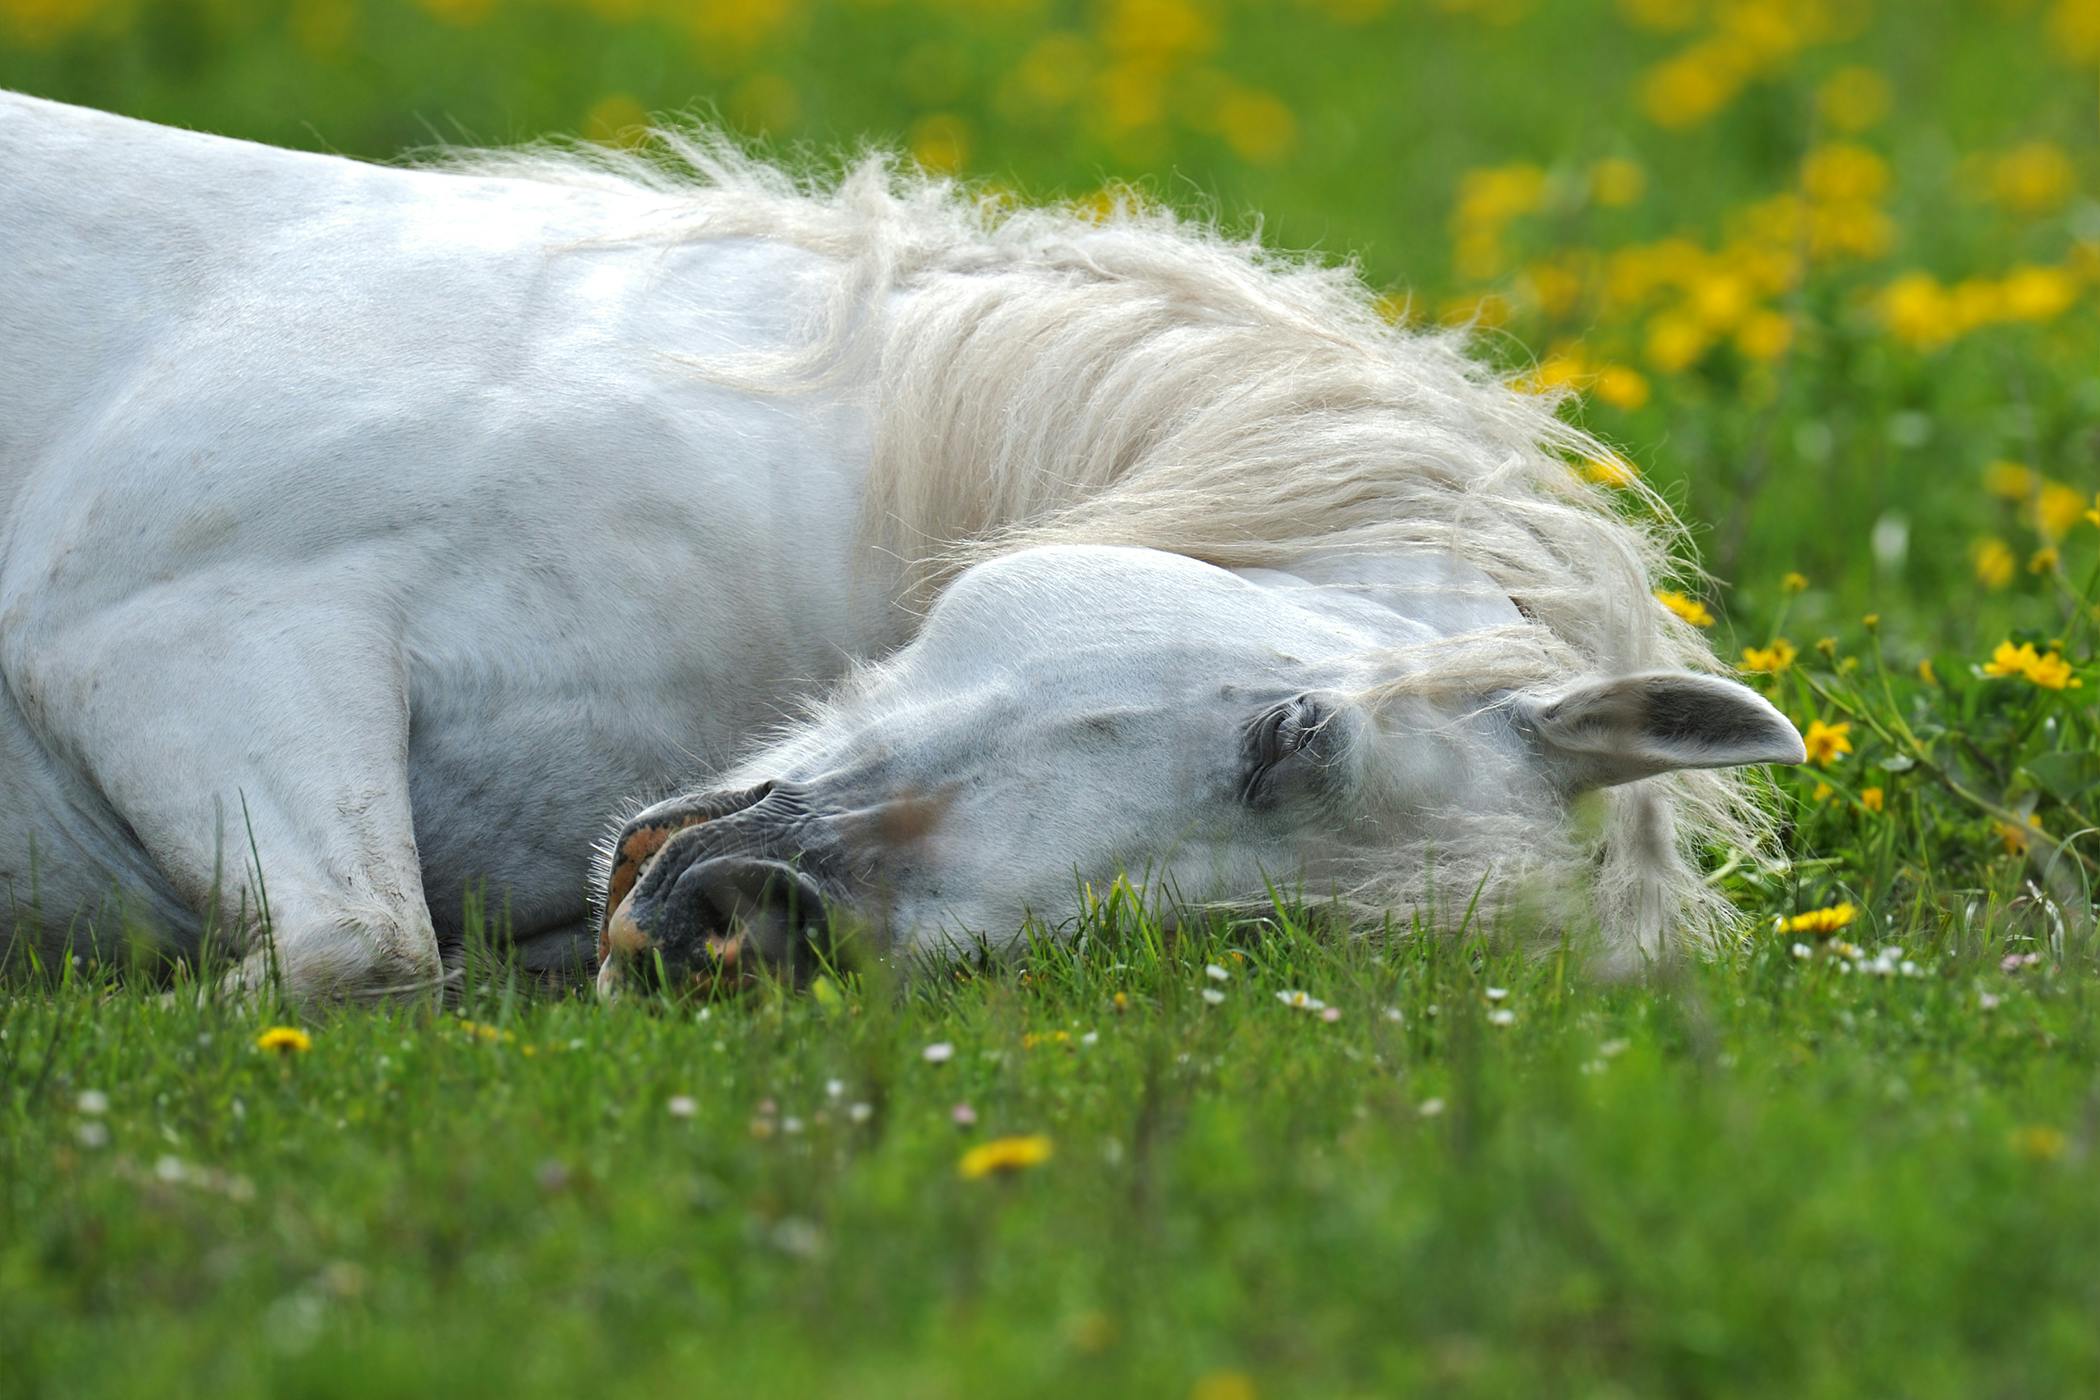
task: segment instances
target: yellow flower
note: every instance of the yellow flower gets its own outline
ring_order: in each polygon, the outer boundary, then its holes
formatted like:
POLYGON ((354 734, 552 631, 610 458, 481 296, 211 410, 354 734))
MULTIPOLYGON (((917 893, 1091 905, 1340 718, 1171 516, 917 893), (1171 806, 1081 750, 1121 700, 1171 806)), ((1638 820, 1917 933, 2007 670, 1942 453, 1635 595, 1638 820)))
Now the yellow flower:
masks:
POLYGON ((960 117, 946 113, 935 113, 923 118, 913 126, 910 138, 910 149, 914 160, 927 171, 936 174, 953 174, 963 167, 970 153, 971 137, 968 126, 960 117))
POLYGON ((1854 65, 1840 69, 1822 84, 1817 93, 1817 105, 1824 119, 1835 129, 1850 133, 1862 131, 1876 124, 1885 116, 1891 105, 1891 86, 1882 75, 1869 68, 1854 65))
POLYGON ((1847 901, 1826 908, 1804 912, 1791 917, 1781 919, 1778 924, 1778 932, 1785 934, 1807 933, 1826 937, 1851 924, 1859 912, 1856 906, 1847 901))
POLYGON ((1977 580, 1987 588, 1996 589, 2005 587, 2013 578, 2017 563, 2015 555, 2005 542, 1994 537, 1987 537, 1976 542, 1972 547, 1972 560, 1977 580))
POLYGON ((2039 532, 2052 539, 2066 535, 2078 522, 2085 512, 2085 502, 2081 492, 2062 483, 2052 481, 2043 486, 2034 504, 2035 524, 2039 532))
POLYGON ((993 1139, 971 1149, 960 1159, 958 1171, 963 1178, 973 1180, 996 1174, 1012 1174, 1040 1165, 1052 1156, 1052 1141, 1042 1134, 993 1139))
POLYGON ((1258 1393, 1253 1379, 1242 1372, 1227 1370, 1210 1372, 1198 1378, 1191 1387, 1188 1400, 1256 1400, 1258 1393))
POLYGON ((2033 831, 2041 829, 2041 822, 2038 814, 2030 814, 2027 819, 2027 826, 2023 827, 2003 822, 1994 823, 2007 855, 2016 855, 2026 851, 2033 831))
POLYGON ((1885 803, 1884 789, 1878 786, 1872 786, 1863 789, 1860 794, 1861 805, 1869 812, 1880 813, 1884 811, 1885 803))
POLYGON ((1920 349, 1938 348, 1953 339, 1959 328, 1954 301, 1936 278, 1926 272, 1912 272, 1899 277, 1884 288, 1879 298, 1880 315, 1891 334, 1904 343, 1920 349))
POLYGON ((1820 720, 1813 720, 1803 737, 1809 760, 1823 766, 1827 766, 1841 756, 1853 752, 1849 736, 1850 722, 1827 724, 1820 720))
POLYGON ((282 1026, 273 1026, 260 1034, 254 1043, 260 1049, 287 1055, 303 1053, 311 1049, 312 1038, 304 1031, 294 1027, 282 1026))
POLYGON ((1219 104, 1216 114, 1217 129, 1235 153, 1247 161, 1261 165, 1274 165, 1289 154, 1297 139, 1297 120, 1287 105, 1274 95, 1253 89, 1234 89, 1219 104))
POLYGON ((2061 1130, 2046 1126, 2030 1125, 2017 1130, 2011 1135, 2010 1142, 2012 1149, 2021 1156, 2037 1161, 2052 1161, 2062 1156, 2067 1146, 2066 1136, 2061 1130))
POLYGON ((1639 480, 1639 471, 1621 457, 1592 458, 1585 461, 1582 472, 1585 479, 1598 484, 1619 488, 1629 488, 1639 480))
POLYGON ((2005 316, 2015 320, 2043 321, 2056 318, 2076 302, 2078 294, 2077 281, 2070 272, 2060 267, 2028 264, 2013 268, 2001 282, 2002 309, 2005 316))
POLYGON ((2036 551, 2030 558, 2027 565, 2029 573, 2040 574, 2052 572, 2058 566, 2060 558, 2058 550, 2051 545, 2036 551))
POLYGON ((1992 161, 1989 172, 1990 196, 2006 209, 2019 214, 2041 214, 2056 209, 2067 201, 2075 187, 2075 168, 2063 149, 2046 142, 2031 142, 2003 152, 1992 161))
POLYGON ((1789 669, 1798 654, 1797 648, 1785 637, 1778 637, 1766 648, 1745 648, 1742 653, 1744 670, 1772 674, 1779 674, 1789 669))
POLYGON ((1814 803, 1821 804, 1829 798, 1834 791, 1830 784, 1819 781, 1811 794, 1811 799, 1814 803))
POLYGON ((1596 396, 1614 407, 1630 411, 1639 409, 1649 401, 1650 390, 1647 378, 1628 366, 1607 365, 1599 369, 1594 388, 1596 396))
POLYGON ((1802 188, 1811 200, 1830 205, 1877 200, 1886 192, 1890 178, 1887 163, 1873 150, 1851 143, 1834 143, 1812 150, 1802 162, 1802 188))
POLYGON ((1664 313, 1650 322, 1643 350, 1649 362, 1663 374, 1676 374, 1690 368, 1703 358, 1712 343, 1710 334, 1700 322, 1693 318, 1679 313, 1664 313))
POLYGON ((2093 506, 2083 511, 2083 518, 2088 522, 2100 528, 2100 493, 2096 493, 2093 506))
POLYGON ((1658 125, 1670 128, 1683 128, 1699 124, 1726 105, 1739 91, 1741 80, 1730 60, 1726 43, 1712 42, 1695 46, 1651 68, 1641 81, 1641 100, 1647 116, 1658 125))
POLYGON ((1917 668, 1917 673, 1921 681, 1930 685, 1939 685, 1938 679, 1930 658, 1920 659, 1917 668))
POLYGON ((1735 333, 1734 342, 1738 351, 1746 358, 1761 361, 1775 360, 1785 353, 1793 339, 1793 325, 1791 319, 1783 313, 1762 308, 1748 316, 1735 333))
POLYGON ((2027 667, 2037 658, 2033 644, 2023 644, 2017 648, 2009 639, 1998 645, 1991 660, 1985 663, 1982 668, 1986 676, 2001 677, 2025 674, 2027 667))
POLYGON ((2032 495, 2037 481, 2035 472, 2024 463, 1999 458, 1989 463, 1984 470, 1984 484, 1987 491, 2003 499, 2016 502, 2024 501, 2032 495))
POLYGON ((1712 626, 1716 618, 1700 601, 1680 592, 1659 589, 1654 596, 1668 610, 1689 624, 1702 628, 1712 626))
POLYGON ((1645 176, 1640 166, 1631 160, 1620 158, 1608 158, 1594 163, 1589 172, 1591 195, 1598 204, 1610 207, 1629 205, 1639 199, 1645 187, 1645 176))
POLYGON ((583 125, 585 134, 592 140, 606 145, 635 146, 644 144, 648 136, 649 113, 637 100, 623 92, 604 97, 585 113, 583 125))
POLYGON ((1783 591, 1790 593, 1799 593, 1804 591, 1810 586, 1810 582, 1806 575, 1797 571, 1790 571, 1782 577, 1781 584, 1783 591))
POLYGON ((1982 665, 1983 674, 1993 677, 2019 676, 2039 687, 2054 690, 2082 687, 2082 681, 2073 675, 2068 663, 2056 649, 2041 655, 2032 643, 2023 643, 2016 647, 2009 639, 1997 645, 1991 659, 1982 665))

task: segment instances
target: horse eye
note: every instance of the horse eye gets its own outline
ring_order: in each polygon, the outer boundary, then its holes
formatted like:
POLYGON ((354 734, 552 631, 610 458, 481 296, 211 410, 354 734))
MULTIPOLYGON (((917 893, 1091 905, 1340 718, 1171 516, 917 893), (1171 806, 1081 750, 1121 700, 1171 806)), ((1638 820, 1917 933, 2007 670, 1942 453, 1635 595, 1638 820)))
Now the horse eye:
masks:
POLYGON ((1284 759, 1308 746, 1327 718, 1318 703, 1309 697, 1299 696, 1263 712, 1249 728, 1249 773, 1241 795, 1250 801, 1259 798, 1262 781, 1284 759))

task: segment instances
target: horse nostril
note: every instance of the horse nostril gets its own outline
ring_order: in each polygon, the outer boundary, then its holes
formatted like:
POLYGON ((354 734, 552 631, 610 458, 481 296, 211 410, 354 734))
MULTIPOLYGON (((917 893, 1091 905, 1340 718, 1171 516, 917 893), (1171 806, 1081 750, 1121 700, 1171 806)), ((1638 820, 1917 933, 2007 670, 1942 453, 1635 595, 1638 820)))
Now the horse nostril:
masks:
POLYGON ((760 955, 771 961, 784 961, 824 921, 824 896, 814 881, 785 862, 742 856, 722 856, 697 863, 681 875, 668 895, 669 902, 692 910, 702 931, 728 936, 743 935, 760 955))
POLYGON ((818 883, 782 861, 743 856, 719 856, 696 861, 668 880, 638 889, 609 922, 609 971, 602 980, 616 981, 623 975, 637 975, 645 985, 666 990, 713 992, 750 983, 768 969, 799 984, 817 970, 826 928, 825 900, 818 883))

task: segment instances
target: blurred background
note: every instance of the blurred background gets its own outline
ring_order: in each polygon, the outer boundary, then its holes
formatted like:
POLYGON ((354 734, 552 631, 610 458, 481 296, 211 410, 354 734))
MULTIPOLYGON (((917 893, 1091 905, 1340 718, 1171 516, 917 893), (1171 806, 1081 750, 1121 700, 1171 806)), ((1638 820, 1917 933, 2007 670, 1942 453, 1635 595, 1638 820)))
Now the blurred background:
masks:
POLYGON ((717 120, 785 159, 817 159, 870 142, 901 148, 927 167, 1030 200, 1089 200, 1116 184, 1290 248, 1358 258, 1394 317, 1478 322, 1488 354, 1581 396, 1570 408, 1626 454, 1588 469, 1603 479, 1644 472, 1700 524, 1716 613, 1768 619, 1797 570, 1813 587, 1786 605, 1834 630, 1912 594, 1941 601, 1890 620, 1893 645, 1920 651, 2050 615, 2034 560, 2083 523, 2100 470, 2100 0, 845 0, 0 0, 0 84, 118 112, 275 143, 382 159, 441 143, 500 144, 553 134, 625 142, 654 114, 717 120))

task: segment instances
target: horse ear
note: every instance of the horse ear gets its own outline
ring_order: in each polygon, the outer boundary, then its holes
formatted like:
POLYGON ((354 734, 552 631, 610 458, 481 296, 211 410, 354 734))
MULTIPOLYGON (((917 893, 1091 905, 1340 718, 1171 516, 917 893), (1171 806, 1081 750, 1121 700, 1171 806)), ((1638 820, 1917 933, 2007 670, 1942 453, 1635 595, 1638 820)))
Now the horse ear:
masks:
POLYGON ((1582 683, 1559 696, 1527 706, 1519 718, 1572 790, 1613 786, 1672 770, 1766 763, 1801 763, 1807 758, 1802 738, 1791 723, 1765 699, 1740 684, 1702 674, 1661 672, 1637 674, 1582 683))

